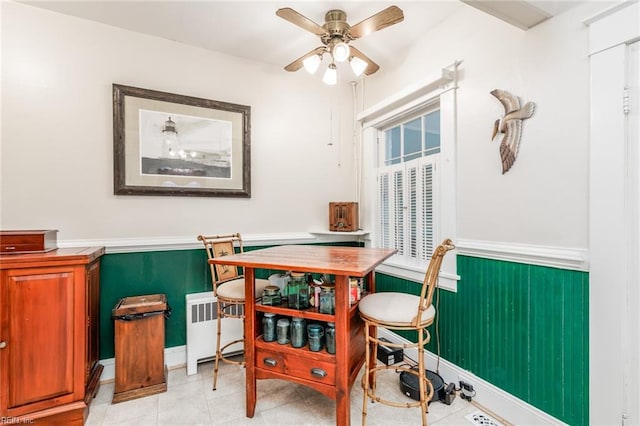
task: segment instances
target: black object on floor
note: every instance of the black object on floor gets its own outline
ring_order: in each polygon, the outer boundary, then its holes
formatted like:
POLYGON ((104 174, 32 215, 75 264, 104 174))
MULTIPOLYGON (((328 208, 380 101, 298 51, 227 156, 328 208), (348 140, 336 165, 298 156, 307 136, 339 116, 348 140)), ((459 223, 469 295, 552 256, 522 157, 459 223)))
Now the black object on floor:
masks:
MULTIPOLYGON (((400 373, 400 390, 407 396, 415 400, 419 400, 420 398, 418 377, 415 375, 405 371, 400 373)), ((434 390, 433 396, 429 402, 438 401, 445 401, 446 391, 445 393, 444 381, 438 373, 426 369, 426 378, 432 383, 434 390)), ((414 366, 413 370, 418 371, 414 366)), ((448 400, 452 400, 450 396, 448 400)))
MULTIPOLYGON (((377 349, 377 359, 386 365, 390 365, 398 363, 402 361, 404 356, 402 348, 399 348, 387 346, 382 343, 379 343, 377 349)), ((386 342, 391 343, 389 340, 382 337, 378 339, 382 342, 386 342)))

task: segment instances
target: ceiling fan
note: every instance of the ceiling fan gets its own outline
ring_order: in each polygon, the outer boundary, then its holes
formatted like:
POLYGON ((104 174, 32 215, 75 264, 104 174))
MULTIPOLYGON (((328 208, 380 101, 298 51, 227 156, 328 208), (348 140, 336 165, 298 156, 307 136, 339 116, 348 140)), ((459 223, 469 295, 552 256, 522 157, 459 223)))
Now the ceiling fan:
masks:
POLYGON ((319 66, 325 53, 330 54, 331 60, 324 77, 323 81, 328 84, 335 84, 337 80, 337 70, 335 62, 349 61, 356 76, 363 74, 370 75, 378 71, 379 66, 355 47, 349 45, 350 42, 374 32, 403 21, 404 17, 402 10, 396 6, 391 6, 352 26, 346 22, 347 16, 343 10, 329 10, 325 16, 325 22, 322 26, 290 8, 282 8, 277 10, 276 15, 320 37, 322 45, 314 49, 284 67, 286 71, 295 72, 304 66, 307 71, 313 74, 319 66))

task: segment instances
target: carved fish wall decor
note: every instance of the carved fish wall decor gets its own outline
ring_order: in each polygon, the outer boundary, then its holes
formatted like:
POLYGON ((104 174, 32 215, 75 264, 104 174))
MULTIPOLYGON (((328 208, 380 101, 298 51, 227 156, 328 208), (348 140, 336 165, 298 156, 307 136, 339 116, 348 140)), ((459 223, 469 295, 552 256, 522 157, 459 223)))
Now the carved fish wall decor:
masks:
POLYGON ((502 119, 497 119, 494 124, 492 139, 493 141, 499 132, 504 134, 499 148, 502 164, 502 174, 508 171, 512 166, 515 161, 518 154, 522 131, 522 122, 532 116, 535 110, 535 104, 532 102, 527 102, 524 106, 520 107, 520 102, 518 97, 504 90, 496 89, 489 92, 500 101, 504 108, 505 113, 502 119))

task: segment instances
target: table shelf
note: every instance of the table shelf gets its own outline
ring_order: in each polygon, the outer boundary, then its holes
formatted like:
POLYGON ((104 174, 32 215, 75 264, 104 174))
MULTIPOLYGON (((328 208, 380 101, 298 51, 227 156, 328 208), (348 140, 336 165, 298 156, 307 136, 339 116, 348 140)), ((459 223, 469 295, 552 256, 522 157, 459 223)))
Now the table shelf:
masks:
MULTIPOLYGON (((265 313, 266 312, 272 313, 283 316, 294 317, 299 317, 307 319, 325 322, 335 322, 335 314, 330 314, 320 313, 317 307, 311 307, 307 309, 301 310, 288 308, 287 304, 279 305, 263 305, 260 303, 256 303, 255 307, 256 311, 265 313)), ((351 317, 357 313, 357 307, 358 303, 349 306, 349 317, 351 317)))
POLYGON ((314 359, 332 363, 336 363, 336 355, 326 352, 326 347, 319 351, 311 351, 308 344, 299 348, 292 347, 291 343, 284 344, 280 344, 276 341, 270 342, 265 342, 262 336, 256 338, 255 344, 257 348, 267 349, 267 350, 290 354, 296 356, 302 356, 309 359, 314 359))

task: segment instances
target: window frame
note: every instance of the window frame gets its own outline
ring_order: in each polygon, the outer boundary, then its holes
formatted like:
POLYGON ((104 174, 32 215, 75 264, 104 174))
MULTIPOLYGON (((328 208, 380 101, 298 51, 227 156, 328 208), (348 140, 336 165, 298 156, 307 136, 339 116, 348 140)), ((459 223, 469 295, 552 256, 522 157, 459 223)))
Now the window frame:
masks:
POLYGON ((440 119, 440 107, 438 102, 430 102, 421 109, 407 116, 402 116, 400 120, 395 120, 389 124, 380 129, 378 140, 380 141, 378 154, 379 156, 379 162, 378 167, 390 166, 407 162, 419 158, 440 154, 440 144, 435 148, 427 148, 426 139, 422 137, 426 132, 426 117, 437 112, 440 119), (420 119, 421 131, 421 143, 420 150, 413 151, 409 153, 406 152, 406 141, 405 130, 407 124, 420 119), (389 148, 386 143, 387 141, 386 133, 396 128, 400 129, 399 135, 400 139, 400 152, 399 156, 386 159, 386 153, 389 148), (415 156, 407 161, 407 156, 415 156))
MULTIPOLYGON (((366 244, 376 248, 381 230, 379 224, 379 201, 378 172, 381 165, 380 157, 384 149, 380 144, 384 139, 383 131, 419 115, 423 115, 434 107, 440 110, 440 128, 441 134, 437 173, 440 183, 434 190, 435 204, 434 208, 440 220, 434 229, 434 245, 437 246, 442 238, 451 238, 455 243, 456 237, 456 84, 455 71, 444 70, 404 89, 357 115, 357 119, 362 127, 362 183, 361 200, 367 212, 363 218, 363 225, 373 230, 366 244)), ((426 268, 423 264, 415 264, 393 256, 377 268, 377 272, 417 282, 422 282, 426 268)), ((458 280, 455 251, 444 258, 440 276, 440 287, 456 292, 458 280)))
POLYGON ((440 182, 439 178, 440 144, 438 142, 438 151, 430 153, 425 147, 427 142, 423 139, 424 127, 421 127, 421 149, 417 152, 422 156, 406 160, 401 159, 408 157, 404 148, 404 138, 401 138, 401 157, 388 157, 389 149, 386 137, 390 129, 403 128, 403 124, 420 119, 423 124, 426 116, 439 111, 439 105, 433 105, 418 114, 381 129, 379 133, 378 165, 376 169, 378 192, 377 190, 378 230, 376 244, 385 247, 395 247, 399 250, 395 258, 398 262, 426 269, 432 253, 440 239, 438 223, 440 215, 434 203, 438 200, 440 182), (429 232, 420 232, 414 224, 420 224, 430 220, 431 226, 429 232), (426 185, 425 173, 429 169, 429 183, 432 189, 429 197, 425 197, 424 186, 426 185), (390 223, 396 223, 400 220, 403 225, 401 230, 394 226, 394 232, 390 232, 390 223), (402 175, 401 192, 397 189, 397 174, 402 175), (398 206, 398 196, 402 196, 401 206, 398 206), (388 225, 383 227, 383 214, 388 225), (432 204, 430 209, 425 209, 426 203, 432 204), (391 160, 400 158, 401 162, 395 163, 391 160), (416 216, 411 213, 415 210, 419 211, 416 216), (429 215, 425 215, 425 210, 429 210, 429 215), (404 216, 398 220, 398 215, 404 216))

